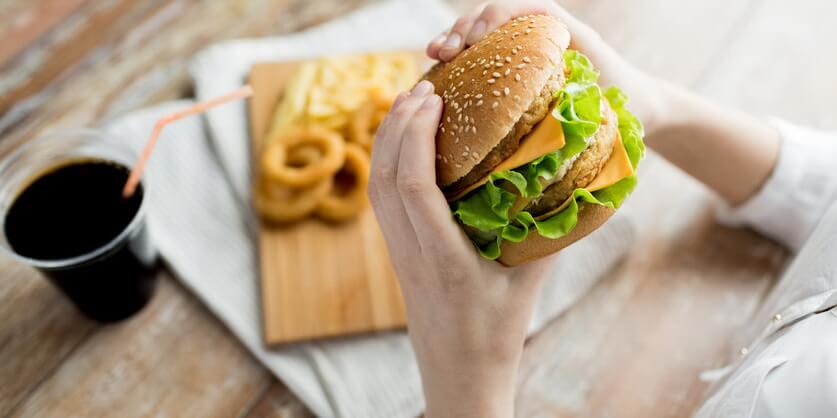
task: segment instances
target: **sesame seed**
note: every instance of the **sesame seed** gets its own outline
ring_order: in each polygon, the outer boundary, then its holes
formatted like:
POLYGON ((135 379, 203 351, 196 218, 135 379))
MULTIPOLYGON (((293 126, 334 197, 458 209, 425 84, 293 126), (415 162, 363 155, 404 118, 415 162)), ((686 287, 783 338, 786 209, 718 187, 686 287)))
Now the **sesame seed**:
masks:
MULTIPOLYGON (((457 121, 461 122, 462 118, 462 117, 461 113, 460 113, 457 118, 457 121)), ((457 113, 459 113, 458 111, 457 113)))
POLYGON ((510 93, 510 89, 507 87, 505 87, 504 89, 504 93, 507 97, 510 93))
POLYGON ((525 64, 520 64, 515 68, 519 69, 523 69, 525 66, 525 64))
POLYGON ((505 61, 508 63, 511 63, 512 59, 511 61, 511 57, 507 57, 509 56, 505 57, 505 61))
POLYGON ((510 68, 507 68, 505 72, 504 71, 504 75, 508 76, 510 74, 511 70, 510 68))
POLYGON ((444 157, 443 155, 442 160, 444 163, 447 163, 448 159, 447 161, 447 157, 444 157))
POLYGON ((492 109, 496 109, 499 105, 499 104, 496 100, 492 105, 492 109))
POLYGON ((505 65, 501 62, 498 62, 494 65, 499 68, 499 67, 503 67, 505 65))
POLYGON ((483 100, 479 100, 476 104, 476 106, 480 106, 484 103, 483 100))
POLYGON ((532 30, 527 28, 525 31, 526 34, 528 34, 532 32, 532 30))
POLYGON ((496 59, 498 61, 502 59, 499 54, 495 56, 495 61, 496 59))
POLYGON ((472 126, 472 133, 476 134, 477 133, 477 129, 476 126, 472 126))
POLYGON ((440 129, 442 133, 445 133, 446 131, 445 127, 443 126, 441 126, 440 129))
POLYGON ((484 70, 482 74, 485 75, 487 75, 488 71, 489 70, 484 70))
POLYGON ((450 116, 448 116, 447 115, 446 120, 449 124, 451 121, 451 120, 450 116))
POLYGON ((521 79, 521 78, 520 74, 515 74, 514 80, 515 79, 516 81, 520 81, 521 79))
POLYGON ((467 152, 463 152, 462 155, 464 157, 468 157, 469 153, 467 152))
POLYGON ((455 124, 452 124, 451 128, 455 130, 459 130, 459 125, 458 125, 454 123, 455 124))
POLYGON ((475 96, 478 100, 479 99, 483 98, 483 94, 478 94, 475 96))
POLYGON ((465 148, 466 151, 470 151, 470 147, 466 145, 465 148))
POLYGON ((491 68, 491 64, 490 63, 486 63, 484 66, 484 68, 489 69, 487 68, 491 68))
POLYGON ((527 56, 522 58, 525 63, 531 63, 531 59, 527 56))
POLYGON ((496 90, 495 89, 492 93, 494 96, 499 97, 501 95, 500 91, 496 90))
POLYGON ((441 160, 442 158, 441 154, 436 154, 436 158, 437 160, 441 160))
POLYGON ((496 78, 500 78, 501 76, 502 75, 498 72, 495 72, 491 75, 496 78))
POLYGON ((512 55, 517 55, 518 51, 515 49, 514 49, 511 51, 512 55))
POLYGON ((471 154, 472 158, 477 159, 479 156, 479 154, 475 152, 472 152, 471 154))
POLYGON ((458 163, 456 165, 457 168, 462 168, 462 165, 458 163))
POLYGON ((459 88, 460 87, 464 84, 464 81, 460 81, 458 84, 459 88))
POLYGON ((496 80, 492 78, 492 79, 487 80, 488 84, 491 84, 495 83, 496 80))

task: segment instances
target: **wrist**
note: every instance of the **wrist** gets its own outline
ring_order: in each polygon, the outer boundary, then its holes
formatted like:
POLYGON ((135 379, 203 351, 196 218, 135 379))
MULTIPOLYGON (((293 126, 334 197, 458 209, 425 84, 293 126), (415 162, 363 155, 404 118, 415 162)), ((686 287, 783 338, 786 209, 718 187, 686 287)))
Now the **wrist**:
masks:
MULTIPOLYGON (((628 107, 635 113, 642 123, 647 137, 664 129, 674 123, 672 109, 674 106, 676 94, 675 87, 668 82, 639 72, 638 78, 640 87, 637 92, 641 96, 628 102, 628 107)), ((635 97, 631 96, 628 98, 632 99, 635 97)))
POLYGON ((426 410, 425 417, 430 418, 445 417, 468 418, 474 417, 485 418, 514 417, 514 403, 517 366, 511 368, 486 368, 481 370, 448 372, 440 379, 435 379, 429 375, 423 382, 426 399, 426 410))

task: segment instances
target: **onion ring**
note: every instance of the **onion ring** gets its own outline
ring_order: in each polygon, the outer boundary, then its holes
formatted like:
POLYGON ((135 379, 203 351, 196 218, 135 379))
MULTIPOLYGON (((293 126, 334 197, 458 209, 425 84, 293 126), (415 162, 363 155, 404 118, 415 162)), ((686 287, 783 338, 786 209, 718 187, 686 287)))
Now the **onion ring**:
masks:
POLYGON ((371 150, 374 137, 377 129, 392 105, 392 100, 386 99, 380 94, 373 94, 372 99, 361 106, 353 113, 348 125, 348 136, 350 141, 359 145, 368 151, 371 150))
POLYGON ((267 179, 288 186, 299 188, 313 185, 334 174, 343 165, 345 157, 345 142, 339 134, 322 128, 310 127, 303 129, 296 129, 270 141, 262 156, 261 164, 267 179), (322 158, 299 167, 289 164, 288 157, 296 148, 314 146, 322 152, 322 158))
POLYGON ((265 220, 277 223, 287 223, 297 221, 308 217, 318 206, 323 198, 328 195, 333 186, 333 181, 331 177, 327 177, 314 185, 306 188, 298 189, 270 182, 262 176, 257 183, 254 198, 255 207, 265 220))
POLYGON ((357 144, 350 143, 345 146, 345 164, 336 175, 331 191, 322 198, 316 210, 316 214, 323 219, 328 221, 339 222, 353 218, 361 212, 367 205, 367 192, 369 176, 370 162, 367 152, 357 144), (350 177, 351 183, 345 188, 341 176, 350 177))
MULTIPOLYGON (((314 185, 306 188, 294 188, 271 181, 262 174, 257 182, 254 195, 254 205, 263 218, 269 221, 277 223, 286 223, 300 220, 310 215, 333 187, 333 178, 330 176, 323 179, 314 185)), ((288 162, 293 165, 298 164, 304 165, 312 163, 322 158, 319 150, 313 147, 305 146, 294 150, 288 157, 288 162)))

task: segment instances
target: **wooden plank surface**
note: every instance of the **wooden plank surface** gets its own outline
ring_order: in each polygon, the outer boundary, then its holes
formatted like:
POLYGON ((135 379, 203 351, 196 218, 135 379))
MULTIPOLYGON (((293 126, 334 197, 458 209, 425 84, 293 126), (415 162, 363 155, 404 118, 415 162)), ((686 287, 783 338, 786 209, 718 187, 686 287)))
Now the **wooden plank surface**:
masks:
MULTIPOLYGON (((630 204, 638 219, 654 220, 640 224, 638 248, 580 302, 530 341, 525 350, 518 396, 518 416, 608 417, 676 417, 689 415, 705 396, 706 386, 696 377, 699 370, 723 364, 736 328, 747 320, 781 269, 786 255, 778 246, 750 232, 719 227, 712 220, 707 191, 654 156, 643 167, 644 179, 630 204)), ((140 316, 122 324, 104 328, 86 321, 34 271, 1 258, 0 267, 0 416, 215 416, 296 417, 310 416, 282 384, 270 376, 199 302, 164 271, 156 299, 140 316)), ((49 130, 96 124, 132 109, 190 93, 186 65, 194 52, 219 39, 293 32, 348 12, 366 1, 247 0, 232 2, 181 0, 83 2, 76 10, 67 5, 60 20, 27 20, 42 4, 62 2, 12 0, 0 3, 0 30, 7 45, 0 66, 0 155, 27 139, 49 130)), ((762 114, 776 114, 824 127, 836 127, 831 109, 837 60, 826 49, 837 39, 837 28, 830 22, 837 6, 825 0, 739 0, 686 3, 645 0, 570 0, 562 3, 588 21, 641 68, 692 87, 722 101, 762 114)), ((477 0, 451 0, 460 12, 476 4, 477 0)))
MULTIPOLYGON (((293 225, 281 226, 262 224, 259 236, 260 275, 263 317, 263 336, 266 344, 278 344, 323 338, 396 329, 406 326, 406 313, 397 280, 389 260, 387 247, 371 209, 367 208, 357 219, 340 225, 329 224, 317 219, 307 220, 293 225)), ((301 63, 291 62, 254 64, 250 74, 250 82, 254 90, 249 109, 255 162, 259 156, 284 87, 301 63)))

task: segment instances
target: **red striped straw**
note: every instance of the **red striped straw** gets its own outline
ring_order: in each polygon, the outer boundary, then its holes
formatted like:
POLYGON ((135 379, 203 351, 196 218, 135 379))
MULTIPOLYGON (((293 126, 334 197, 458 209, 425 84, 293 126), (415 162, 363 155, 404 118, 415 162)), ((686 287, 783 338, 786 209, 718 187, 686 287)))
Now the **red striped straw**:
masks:
POLYGON ((162 129, 170 123, 186 117, 204 112, 213 107, 233 101, 247 98, 253 94, 252 86, 246 85, 237 90, 209 100, 197 103, 185 109, 170 114, 163 117, 156 122, 151 135, 146 144, 141 155, 134 166, 124 187, 122 194, 124 198, 128 198, 132 196, 142 176, 147 163, 160 136, 162 129))

